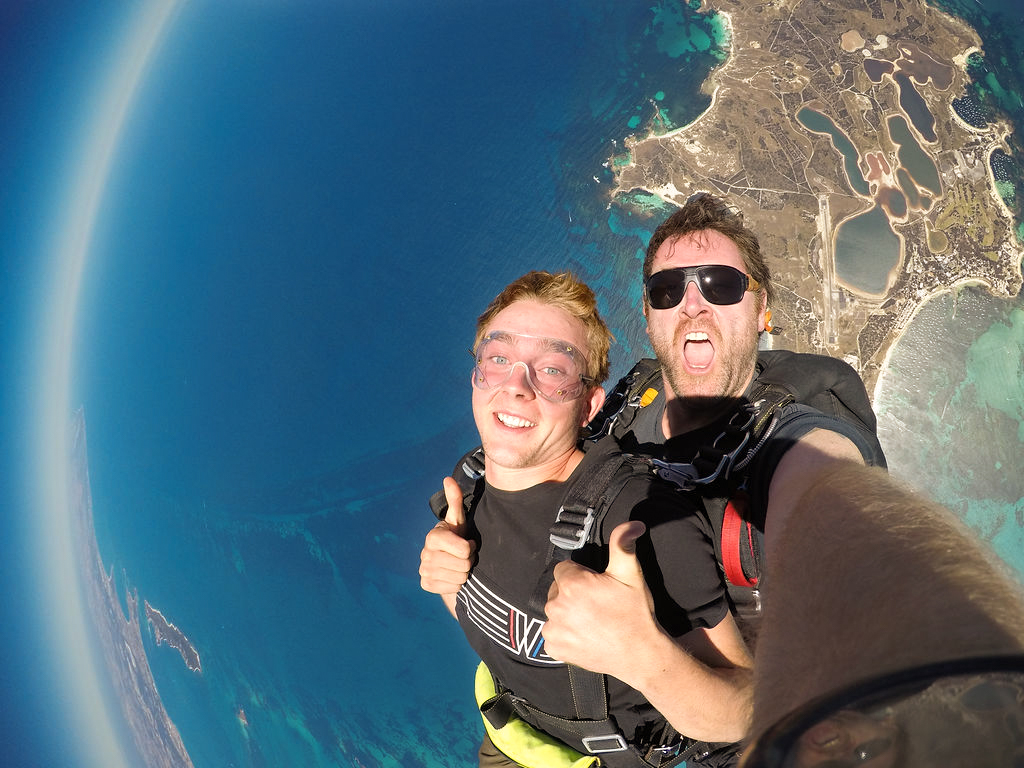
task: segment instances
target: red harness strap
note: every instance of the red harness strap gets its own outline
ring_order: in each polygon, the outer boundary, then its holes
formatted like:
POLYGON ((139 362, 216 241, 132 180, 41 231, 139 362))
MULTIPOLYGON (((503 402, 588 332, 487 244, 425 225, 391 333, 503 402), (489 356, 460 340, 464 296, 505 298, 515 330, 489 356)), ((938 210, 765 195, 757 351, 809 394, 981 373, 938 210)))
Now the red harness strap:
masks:
POLYGON ((724 513, 722 531, 722 557, 725 574, 729 582, 736 586, 755 587, 758 582, 757 577, 748 577, 743 571, 741 552, 741 535, 743 527, 747 527, 748 543, 751 559, 754 557, 751 525, 744 518, 749 508, 749 501, 745 493, 740 492, 728 501, 724 513))

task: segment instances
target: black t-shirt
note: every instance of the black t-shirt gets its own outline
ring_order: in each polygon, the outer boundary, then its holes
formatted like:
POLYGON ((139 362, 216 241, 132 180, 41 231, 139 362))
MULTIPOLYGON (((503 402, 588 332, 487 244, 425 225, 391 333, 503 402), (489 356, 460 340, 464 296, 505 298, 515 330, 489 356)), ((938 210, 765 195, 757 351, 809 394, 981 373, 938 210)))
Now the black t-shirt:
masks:
MULTIPOLYGON (((457 617, 469 641, 493 674, 507 687, 534 706, 549 713, 571 717, 573 709, 566 665, 546 655, 543 643, 544 617, 533 612, 529 603, 546 569, 550 527, 569 487, 581 474, 582 463, 566 483, 548 482, 515 493, 486 486, 472 517, 479 543, 478 560, 457 598, 457 617)), ((694 628, 713 627, 723 619, 728 610, 718 572, 709 530, 701 517, 693 513, 691 504, 671 485, 651 475, 639 474, 627 465, 619 471, 630 475, 609 508, 599 545, 590 545, 574 553, 573 559, 599 572, 607 565, 606 539, 615 523, 631 519, 644 520, 649 532, 637 542, 637 553, 654 600, 657 619, 667 633, 678 638, 694 628)), ((628 739, 647 725, 665 721, 638 692, 611 677, 607 678, 610 710, 628 739)))

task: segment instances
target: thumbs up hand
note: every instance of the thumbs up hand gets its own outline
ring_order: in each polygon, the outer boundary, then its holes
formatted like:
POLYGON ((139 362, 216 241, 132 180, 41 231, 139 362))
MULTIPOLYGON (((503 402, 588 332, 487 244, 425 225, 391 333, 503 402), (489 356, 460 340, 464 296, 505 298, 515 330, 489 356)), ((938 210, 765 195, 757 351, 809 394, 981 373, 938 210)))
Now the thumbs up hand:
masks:
POLYGON ((474 541, 467 539, 467 525, 461 490, 453 478, 447 477, 442 481, 448 507, 445 518, 427 533, 422 551, 419 572, 421 580, 421 588, 428 592, 444 595, 455 595, 465 582, 472 567, 476 546, 474 541))
MULTIPOLYGON (((613 529, 609 542, 609 560, 608 565, 604 573, 624 585, 631 588, 646 591, 646 584, 642 570, 636 555, 636 541, 647 531, 644 523, 637 521, 632 521, 622 524, 613 529)), ((650 593, 646 595, 648 604, 650 604, 650 593)))
POLYGON ((557 563, 545 610, 548 619, 543 631, 546 652, 554 658, 600 673, 612 675, 630 684, 631 663, 645 645, 643 641, 653 633, 661 632, 653 614, 653 602, 635 552, 637 539, 645 533, 646 527, 641 521, 632 521, 618 525, 612 532, 609 541, 609 563, 604 573, 597 573, 572 561, 557 563))
POLYGON ((466 516, 463 504, 463 495, 457 482, 451 477, 445 477, 442 482, 447 504, 447 510, 443 522, 447 527, 462 538, 466 522, 466 516))

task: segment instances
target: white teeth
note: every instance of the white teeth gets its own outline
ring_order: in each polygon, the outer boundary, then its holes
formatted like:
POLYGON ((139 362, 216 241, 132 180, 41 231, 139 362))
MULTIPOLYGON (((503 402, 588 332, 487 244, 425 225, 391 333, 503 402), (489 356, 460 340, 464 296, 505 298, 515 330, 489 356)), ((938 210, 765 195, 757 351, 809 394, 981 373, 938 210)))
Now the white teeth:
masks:
POLYGON ((692 332, 686 334, 686 341, 708 341, 710 336, 705 332, 692 332))
POLYGON ((503 413, 497 413, 496 415, 499 421, 506 426, 516 428, 532 427, 536 426, 536 423, 518 417, 503 413))

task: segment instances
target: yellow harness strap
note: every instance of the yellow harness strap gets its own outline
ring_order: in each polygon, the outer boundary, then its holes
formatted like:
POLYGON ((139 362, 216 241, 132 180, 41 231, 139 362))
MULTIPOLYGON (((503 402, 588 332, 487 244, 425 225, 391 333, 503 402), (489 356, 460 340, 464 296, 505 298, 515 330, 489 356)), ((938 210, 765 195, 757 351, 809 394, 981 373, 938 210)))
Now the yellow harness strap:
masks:
MULTIPOLYGON (((584 755, 545 733, 534 728, 523 720, 514 717, 501 729, 494 728, 486 717, 482 717, 485 729, 493 744, 504 754, 525 768, 592 768, 600 765, 599 759, 591 755, 584 755)), ((477 668, 475 680, 476 703, 480 706, 497 695, 493 677, 482 661, 477 668)))

